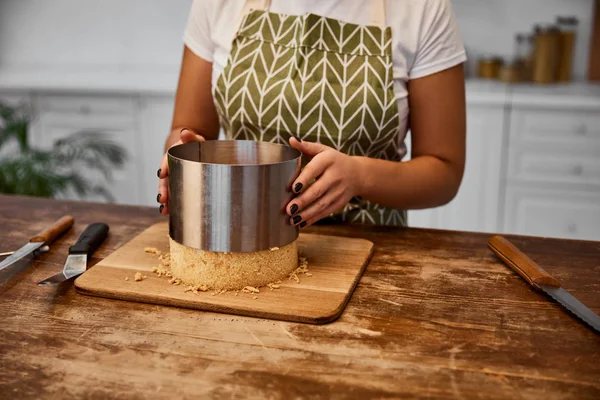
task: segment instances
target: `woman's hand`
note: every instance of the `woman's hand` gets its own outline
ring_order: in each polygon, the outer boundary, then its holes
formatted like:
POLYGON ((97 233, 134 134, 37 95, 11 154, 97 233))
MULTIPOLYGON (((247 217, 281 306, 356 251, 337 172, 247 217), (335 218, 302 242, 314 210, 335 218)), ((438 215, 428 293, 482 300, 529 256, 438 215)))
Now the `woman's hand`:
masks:
MULTIPOLYGON (((159 179, 159 185, 158 189, 157 202, 161 204, 159 208, 159 212, 164 215, 168 214, 168 163, 167 152, 163 156, 162 161, 158 170, 157 175, 159 179)), ((180 129, 178 128, 171 132, 170 136, 176 135, 178 130, 179 132, 180 139, 172 145, 169 147, 171 147, 185 143, 194 142, 202 142, 206 140, 200 135, 187 128, 180 129)))
POLYGON ((321 219, 328 216, 344 207, 352 197, 359 195, 360 191, 361 175, 360 158, 349 156, 322 144, 302 141, 293 138, 289 140, 291 146, 299 150, 305 155, 312 158, 294 182, 292 187, 293 191, 300 194, 290 202, 286 209, 291 218, 291 223, 302 228, 309 226, 321 219))

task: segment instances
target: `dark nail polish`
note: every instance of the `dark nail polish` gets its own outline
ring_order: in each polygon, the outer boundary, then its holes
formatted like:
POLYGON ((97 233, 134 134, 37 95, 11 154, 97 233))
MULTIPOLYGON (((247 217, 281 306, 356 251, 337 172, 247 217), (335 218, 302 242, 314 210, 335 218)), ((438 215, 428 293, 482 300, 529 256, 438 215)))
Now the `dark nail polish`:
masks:
POLYGON ((303 184, 301 183, 297 183, 294 187, 294 192, 298 193, 302 190, 303 186, 303 184))
POLYGON ((292 215, 296 214, 297 210, 298 212, 298 208, 299 208, 297 204, 293 204, 290 209, 290 211, 292 215))
POLYGON ((159 208, 159 213, 161 213, 161 215, 164 208, 164 205, 161 204, 159 208))
POLYGON ((159 169, 158 168, 157 175, 159 178, 162 170, 160 169, 159 169))
POLYGON ((298 224, 302 219, 303 218, 299 215, 297 215, 292 218, 292 220, 294 225, 298 224))
POLYGON ((305 222, 304 220, 299 226, 301 227, 299 228, 304 228, 307 224, 306 220, 305 222))

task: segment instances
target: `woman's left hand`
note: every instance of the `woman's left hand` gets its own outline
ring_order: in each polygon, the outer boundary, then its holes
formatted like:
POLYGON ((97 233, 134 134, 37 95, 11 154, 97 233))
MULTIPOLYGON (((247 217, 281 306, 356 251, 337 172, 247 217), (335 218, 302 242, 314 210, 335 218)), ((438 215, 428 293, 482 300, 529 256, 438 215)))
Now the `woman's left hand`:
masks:
POLYGON ((287 212, 291 217, 290 222, 294 225, 298 225, 302 228, 309 226, 321 219, 328 216, 344 207, 352 197, 357 196, 360 191, 360 159, 342 153, 327 146, 317 143, 302 141, 293 138, 289 140, 291 146, 301 151, 304 155, 312 158, 310 162, 306 165, 292 185, 292 190, 299 195, 291 201, 286 208, 287 212))

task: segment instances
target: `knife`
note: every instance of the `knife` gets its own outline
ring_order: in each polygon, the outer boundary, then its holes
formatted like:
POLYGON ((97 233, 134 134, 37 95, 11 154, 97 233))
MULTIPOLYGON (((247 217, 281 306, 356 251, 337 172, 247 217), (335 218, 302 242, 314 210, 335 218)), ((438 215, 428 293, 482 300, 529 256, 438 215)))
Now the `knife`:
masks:
POLYGON ((75 219, 71 216, 63 216, 52 225, 31 238, 28 243, 15 252, 8 256, 4 261, 0 262, 0 271, 29 256, 35 257, 42 249, 43 246, 48 246, 63 233, 70 229, 75 219))
POLYGON ((516 272, 537 290, 543 291, 567 309, 576 316, 585 322, 598 333, 600 333, 600 317, 573 296, 567 291, 562 288, 560 282, 554 278, 506 239, 500 236, 494 236, 489 240, 488 245, 493 252, 512 269, 516 272))
POLYGON ((87 267, 87 262, 96 249, 100 246, 107 236, 109 229, 108 225, 101 223, 95 223, 88 225, 75 244, 69 248, 69 254, 62 272, 58 273, 47 279, 38 283, 38 285, 55 285, 80 275, 86 271, 87 267))

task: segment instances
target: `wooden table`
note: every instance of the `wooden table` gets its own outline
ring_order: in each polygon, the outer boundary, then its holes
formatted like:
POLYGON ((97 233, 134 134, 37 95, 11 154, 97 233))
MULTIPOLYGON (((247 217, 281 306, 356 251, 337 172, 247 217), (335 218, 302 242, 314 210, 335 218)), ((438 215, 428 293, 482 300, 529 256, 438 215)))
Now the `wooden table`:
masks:
MULTIPOLYGON (((58 288, 36 287, 37 282, 61 270, 69 246, 89 222, 104 221, 110 225, 110 235, 94 260, 102 259, 151 224, 162 219, 155 209, 0 196, 0 252, 18 248, 33 234, 63 214, 73 214, 76 227, 53 245, 51 249, 0 287, 0 398, 183 398, 197 396, 201 398, 430 398, 567 399, 600 398, 600 337, 546 297, 533 291, 523 280, 498 261, 485 246, 490 235, 426 230, 346 227, 317 227, 312 232, 367 238, 376 244, 375 255, 342 317, 331 325, 317 326, 263 320, 80 296, 70 283, 58 288)), ((600 243, 516 237, 513 242, 560 280, 566 288, 594 310, 600 312, 600 243)))

